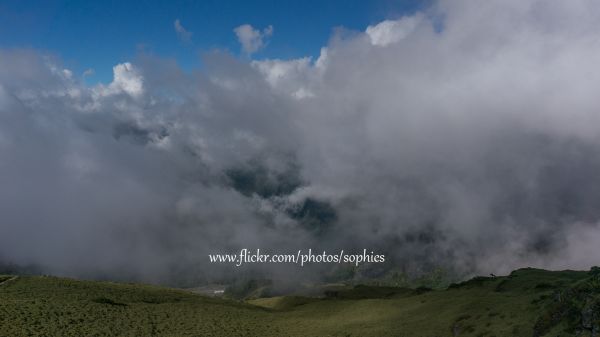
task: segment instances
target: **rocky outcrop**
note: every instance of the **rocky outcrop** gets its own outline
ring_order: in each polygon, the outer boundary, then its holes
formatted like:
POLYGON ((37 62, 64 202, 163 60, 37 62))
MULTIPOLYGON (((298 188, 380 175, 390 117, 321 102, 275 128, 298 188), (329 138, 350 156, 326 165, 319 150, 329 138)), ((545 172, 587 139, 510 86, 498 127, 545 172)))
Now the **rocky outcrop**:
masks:
POLYGON ((560 323, 565 323, 569 330, 577 336, 581 336, 600 337, 600 267, 593 267, 589 273, 589 278, 585 280, 567 288, 556 290, 551 298, 550 303, 546 303, 546 308, 538 318, 534 326, 533 337, 539 337, 544 336, 560 323))

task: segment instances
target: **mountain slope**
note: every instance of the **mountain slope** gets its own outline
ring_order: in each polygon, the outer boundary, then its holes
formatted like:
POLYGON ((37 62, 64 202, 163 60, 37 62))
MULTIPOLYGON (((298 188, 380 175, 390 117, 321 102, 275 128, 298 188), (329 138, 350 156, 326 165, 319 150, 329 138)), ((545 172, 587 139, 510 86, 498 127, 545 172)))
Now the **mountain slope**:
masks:
POLYGON ((424 289, 358 286, 329 291, 321 299, 292 296, 254 299, 245 303, 202 296, 180 290, 145 285, 87 281, 38 276, 0 277, 0 308, 0 336, 355 336, 552 336, 591 335, 600 332, 597 328, 600 317, 596 297, 600 290, 599 274, 597 268, 589 272, 571 271, 554 272, 535 269, 520 269, 504 277, 478 277, 439 291, 424 289))

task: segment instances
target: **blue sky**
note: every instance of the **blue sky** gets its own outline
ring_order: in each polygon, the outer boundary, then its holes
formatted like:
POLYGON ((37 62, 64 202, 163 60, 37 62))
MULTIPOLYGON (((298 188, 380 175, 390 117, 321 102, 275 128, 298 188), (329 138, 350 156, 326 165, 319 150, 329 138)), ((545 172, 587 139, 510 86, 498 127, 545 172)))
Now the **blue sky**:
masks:
POLYGON ((141 51, 167 58, 174 58, 185 69, 201 67, 200 53, 216 48, 229 50, 233 54, 242 56, 233 28, 246 23, 260 30, 272 24, 274 31, 267 46, 254 54, 252 58, 291 58, 318 55, 321 46, 326 44, 334 28, 340 26, 355 30, 364 30, 367 25, 411 13, 425 5, 426 1, 412 0, 384 0, 368 1, 346 0, 324 1, 309 0, 299 1, 216 1, 212 0, 200 1, 120 1, 116 0, 96 1, 24 1, 2 0, 0 4, 0 48, 34 48, 57 56, 78 75, 91 68, 96 73, 87 79, 88 82, 110 82, 112 75, 112 66, 120 62, 131 60, 141 51), (193 32, 191 42, 185 43, 179 40, 173 26, 177 18, 187 31, 193 32))

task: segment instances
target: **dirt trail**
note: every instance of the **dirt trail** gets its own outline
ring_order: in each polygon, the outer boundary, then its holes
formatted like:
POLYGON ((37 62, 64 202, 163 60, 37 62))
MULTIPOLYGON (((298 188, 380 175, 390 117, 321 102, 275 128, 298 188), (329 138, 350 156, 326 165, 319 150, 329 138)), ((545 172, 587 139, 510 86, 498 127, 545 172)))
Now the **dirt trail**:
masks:
POLYGON ((0 282, 0 286, 5 284, 11 281, 13 281, 17 279, 18 277, 19 276, 14 276, 12 277, 0 282))

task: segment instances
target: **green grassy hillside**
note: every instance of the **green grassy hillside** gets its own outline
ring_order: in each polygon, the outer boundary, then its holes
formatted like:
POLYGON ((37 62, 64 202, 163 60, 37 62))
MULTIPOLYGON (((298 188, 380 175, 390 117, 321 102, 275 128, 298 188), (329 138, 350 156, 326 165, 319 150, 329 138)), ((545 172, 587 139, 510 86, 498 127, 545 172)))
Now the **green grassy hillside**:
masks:
POLYGON ((466 282, 451 285, 447 290, 412 289, 400 288, 363 286, 330 288, 321 299, 293 296, 254 299, 245 303, 202 296, 185 291, 137 284, 121 284, 106 282, 81 281, 52 277, 30 276, 0 276, 0 336, 274 336, 561 336, 590 335, 594 332, 600 333, 600 309, 600 273, 595 269, 589 272, 565 271, 555 272, 533 269, 520 269, 505 277, 486 278, 478 277, 466 282))

